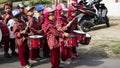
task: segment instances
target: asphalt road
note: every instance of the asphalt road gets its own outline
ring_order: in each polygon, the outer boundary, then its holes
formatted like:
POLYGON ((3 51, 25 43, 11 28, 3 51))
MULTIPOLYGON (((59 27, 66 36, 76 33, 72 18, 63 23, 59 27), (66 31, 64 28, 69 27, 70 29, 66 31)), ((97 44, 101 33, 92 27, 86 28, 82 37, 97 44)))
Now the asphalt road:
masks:
MULTIPOLYGON (((120 68, 120 59, 116 59, 104 58, 98 58, 92 57, 78 56, 80 57, 76 58, 72 64, 59 64, 64 67, 62 68, 120 68)), ((20 65, 18 57, 6 58, 4 58, 3 54, 3 50, 4 49, 0 48, 0 68, 20 68, 20 65)), ((31 63, 33 64, 33 67, 31 68, 50 68, 51 64, 50 63, 50 59, 49 58, 47 59, 43 59, 39 62, 35 63, 31 63)))

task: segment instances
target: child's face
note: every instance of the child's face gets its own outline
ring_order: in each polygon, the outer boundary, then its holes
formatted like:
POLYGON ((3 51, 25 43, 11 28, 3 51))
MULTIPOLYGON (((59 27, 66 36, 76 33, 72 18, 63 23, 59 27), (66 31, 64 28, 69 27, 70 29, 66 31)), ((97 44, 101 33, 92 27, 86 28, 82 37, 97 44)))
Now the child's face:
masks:
POLYGON ((10 13, 11 11, 11 7, 9 6, 5 6, 4 10, 5 10, 6 13, 10 13))
POLYGON ((48 20, 52 20, 50 21, 54 20, 54 14, 52 13, 50 13, 48 18, 50 19, 48 20))
POLYGON ((61 11, 61 15, 64 15, 64 17, 67 13, 67 11, 61 11))
POLYGON ((43 14, 43 10, 38 12, 39 14, 43 14))
POLYGON ((72 12, 71 15, 74 16, 77 14, 74 12, 72 12))
POLYGON ((27 15, 31 16, 35 15, 34 14, 33 10, 29 10, 31 11, 28 11, 27 15))
POLYGON ((20 12, 24 12, 24 8, 20 8, 20 10, 19 8, 20 12))

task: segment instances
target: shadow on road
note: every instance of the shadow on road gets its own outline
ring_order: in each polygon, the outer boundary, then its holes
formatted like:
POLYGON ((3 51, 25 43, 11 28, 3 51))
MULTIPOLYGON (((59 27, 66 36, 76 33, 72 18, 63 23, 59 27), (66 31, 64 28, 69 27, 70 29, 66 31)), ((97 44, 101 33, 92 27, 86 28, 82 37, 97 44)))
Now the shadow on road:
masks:
POLYGON ((0 64, 4 64, 9 63, 18 62, 19 60, 19 58, 17 57, 13 57, 12 55, 12 58, 6 58, 2 55, 4 54, 0 54, 0 64))
MULTIPOLYGON (((92 28, 91 31, 95 31, 100 29, 104 29, 109 28, 109 27, 106 26, 106 24, 101 24, 103 25, 98 25, 92 28)), ((119 24, 111 23, 110 24, 110 29, 111 27, 116 26, 119 24)))
POLYGON ((99 59, 103 59, 101 58, 97 58, 93 57, 95 58, 91 57, 79 56, 72 64, 68 65, 63 65, 64 68, 78 68, 84 66, 91 66, 92 67, 100 65, 104 63, 104 62, 99 59))

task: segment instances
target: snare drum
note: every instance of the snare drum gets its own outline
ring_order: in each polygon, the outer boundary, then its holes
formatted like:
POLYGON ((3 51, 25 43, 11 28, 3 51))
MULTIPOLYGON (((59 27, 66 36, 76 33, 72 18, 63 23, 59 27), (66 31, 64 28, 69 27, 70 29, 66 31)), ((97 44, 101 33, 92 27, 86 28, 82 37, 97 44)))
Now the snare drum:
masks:
POLYGON ((29 36, 28 39, 28 43, 31 47, 32 48, 37 48, 42 47, 43 43, 42 45, 43 41, 43 36, 41 35, 32 35, 34 36, 29 36))
POLYGON ((65 45, 63 46, 68 47, 74 47, 78 46, 77 39, 77 37, 75 36, 68 36, 70 37, 66 37, 65 40, 65 45))
POLYGON ((85 39, 84 37, 84 42, 81 44, 88 45, 90 42, 91 38, 90 34, 86 34, 85 39))
POLYGON ((7 26, 1 23, 0 24, 0 42, 3 43, 7 41, 9 41, 9 30, 7 26))
POLYGON ((77 34, 78 40, 79 43, 83 43, 84 38, 85 36, 85 32, 84 32, 77 30, 73 30, 73 31, 75 34, 76 36, 77 34))

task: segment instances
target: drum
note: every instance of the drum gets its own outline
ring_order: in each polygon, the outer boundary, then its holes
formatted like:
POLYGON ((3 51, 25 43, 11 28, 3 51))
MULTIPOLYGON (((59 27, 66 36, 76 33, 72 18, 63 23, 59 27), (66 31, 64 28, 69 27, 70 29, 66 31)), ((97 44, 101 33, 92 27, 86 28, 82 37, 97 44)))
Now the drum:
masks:
POLYGON ((1 23, 0 24, 0 43, 4 43, 5 41, 9 41, 9 30, 7 26, 1 23))
POLYGON ((86 35, 82 44, 87 45, 90 43, 91 38, 90 34, 86 34, 86 35))
POLYGON ((74 47, 78 46, 77 39, 77 37, 73 35, 73 36, 66 37, 64 43, 66 44, 63 46, 68 47, 74 47))
POLYGON ((78 40, 79 43, 83 43, 84 38, 85 36, 85 32, 84 32, 77 30, 73 30, 73 31, 75 34, 76 36, 77 34, 78 40))
POLYGON ((28 46, 29 44, 31 48, 37 48, 42 47, 43 43, 42 45, 43 41, 43 36, 41 35, 32 35, 34 36, 29 36, 28 39, 28 46))

